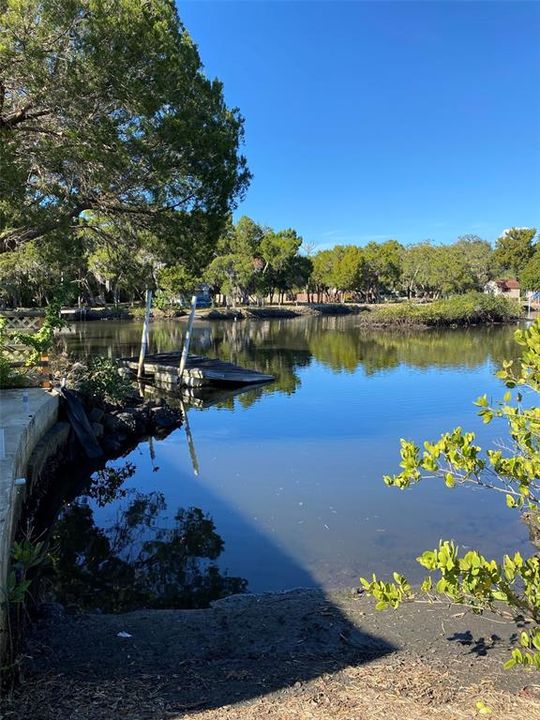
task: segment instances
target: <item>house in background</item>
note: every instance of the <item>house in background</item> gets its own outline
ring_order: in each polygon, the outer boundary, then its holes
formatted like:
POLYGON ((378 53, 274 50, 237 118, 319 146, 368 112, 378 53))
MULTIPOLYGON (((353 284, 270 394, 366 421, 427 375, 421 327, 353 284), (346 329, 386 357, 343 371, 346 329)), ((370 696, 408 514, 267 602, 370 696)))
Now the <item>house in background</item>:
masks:
POLYGON ((514 279, 503 279, 501 280, 492 280, 487 283, 484 288, 484 292, 495 295, 503 295, 520 301, 520 285, 518 281, 514 279))

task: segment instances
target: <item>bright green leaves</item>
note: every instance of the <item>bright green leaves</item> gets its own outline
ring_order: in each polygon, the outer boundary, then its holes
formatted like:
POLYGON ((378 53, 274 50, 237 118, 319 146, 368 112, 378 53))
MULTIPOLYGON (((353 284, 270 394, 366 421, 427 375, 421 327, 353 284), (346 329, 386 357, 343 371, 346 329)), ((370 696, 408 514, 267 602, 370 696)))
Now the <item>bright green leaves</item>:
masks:
POLYGON ((517 552, 512 559, 507 555, 504 556, 503 561, 503 567, 505 576, 508 581, 512 582, 516 579, 516 574, 520 572, 523 567, 523 560, 519 552, 517 552))
POLYGON ((475 401, 475 405, 479 406, 481 408, 477 415, 482 416, 483 422, 487 424, 491 422, 494 416, 494 412, 489 406, 488 396, 484 394, 475 401))
POLYGON ((447 472, 445 475, 445 485, 449 488, 453 488, 455 485, 455 480, 454 476, 451 472, 447 472))
POLYGON ((521 665, 525 667, 531 667, 537 670, 540 670, 540 652, 535 651, 523 652, 517 648, 512 651, 510 659, 504 663, 504 668, 509 669, 517 665, 521 665))
POLYGON ((485 467, 485 462, 479 455, 481 448, 474 443, 475 437, 474 433, 465 433, 458 427, 451 432, 444 434, 436 443, 424 442, 424 452, 420 455, 420 448, 410 441, 401 439, 401 464, 402 472, 392 476, 384 476, 384 482, 388 485, 404 489, 417 482, 426 474, 439 476, 443 478, 447 487, 452 488, 459 482, 463 482, 481 473, 485 467))
POLYGON ((494 259, 499 266, 521 278, 521 274, 533 256, 535 248, 534 239, 536 232, 536 228, 521 228, 513 227, 504 231, 502 235, 497 239, 495 251, 494 255, 494 259))
MULTIPOLYGON (((458 548, 453 541, 441 540, 437 548, 426 551, 417 558, 417 562, 429 572, 420 588, 434 602, 440 601, 442 596, 452 603, 466 605, 474 611, 479 613, 485 610, 497 611, 501 602, 510 607, 519 616, 525 615, 536 622, 540 622, 540 560, 535 555, 525 560, 518 551, 513 556, 505 555, 501 564, 487 558, 475 550, 470 550, 461 556, 458 548)), ((385 582, 374 575, 371 581, 362 578, 361 582, 365 592, 377 600, 376 609, 397 608, 403 601, 415 599, 409 582, 401 574, 393 573, 394 582, 385 582)), ((525 647, 540 649, 540 627, 530 635, 522 634, 521 639, 525 647)))
MULTIPOLYGON (((401 473, 383 478, 386 484, 404 489, 424 478, 441 477, 448 488, 467 483, 504 492, 507 507, 528 511, 527 522, 536 524, 540 518, 540 407, 522 407, 522 393, 516 393, 516 405, 512 405, 512 393, 508 389, 499 405, 493 406, 485 393, 476 400, 483 422, 488 423, 495 419, 507 421, 509 441, 498 449, 488 449, 484 454, 476 443, 474 434, 465 432, 459 427, 442 435, 437 442, 425 442, 422 450, 412 442, 401 439, 401 473)), ((461 556, 453 541, 443 540, 436 549, 423 552, 417 560, 429 573, 420 587, 434 603, 442 596, 452 603, 466 605, 476 612, 487 610, 500 612, 502 603, 507 615, 509 610, 516 619, 524 617, 536 625, 531 631, 522 631, 519 636, 520 648, 515 648, 505 666, 509 668, 519 665, 540 669, 540 557, 536 555, 524 559, 519 552, 504 556, 501 564, 488 559, 473 549, 461 556)), ((519 386, 540 392, 540 319, 527 329, 516 332, 516 341, 524 347, 521 364, 505 361, 497 375, 510 389, 519 386)), ((396 607, 405 599, 412 599, 413 595, 405 579, 395 574, 393 583, 386 583, 373 576, 372 582, 362 581, 365 591, 377 598, 377 608, 396 607)), ((487 706, 477 704, 479 713, 487 714, 487 706)))
MULTIPOLYGON (((492 592, 498 592, 498 583, 500 579, 500 571, 495 561, 489 561, 476 551, 468 551, 463 557, 459 557, 458 548, 452 541, 441 541, 438 548, 425 552, 417 558, 418 563, 431 572, 438 572, 440 576, 435 585, 437 593, 446 595, 453 603, 464 603, 466 598, 468 603, 479 609, 484 607, 481 599, 483 594, 488 606, 495 599, 492 592)), ((429 592, 434 584, 430 576, 423 582, 422 589, 429 592)))
POLYGON ((520 497, 515 497, 507 493, 506 498, 506 504, 508 508, 519 508, 523 507, 524 501, 524 499, 520 497))
MULTIPOLYGON (((401 440, 401 473, 384 477, 385 484, 404 489, 426 477, 440 477, 448 488, 453 488, 457 484, 469 483, 504 491, 508 508, 536 508, 539 502, 540 456, 540 407, 522 407, 522 393, 516 393, 517 405, 511 405, 512 393, 507 390, 500 404, 493 406, 486 394, 479 396, 475 403, 479 409, 478 414, 486 424, 500 418, 507 423, 511 443, 503 450, 488 449, 484 454, 476 443, 474 434, 465 432, 459 427, 448 433, 443 434, 437 442, 423 442, 423 452, 411 441, 401 440)), ((530 328, 516 333, 517 341, 524 346, 523 360, 519 366, 511 361, 503 361, 503 368, 498 374, 509 388, 519 385, 540 390, 540 323, 534 323, 530 328)))
POLYGON ((519 641, 520 645, 524 650, 517 648, 513 650, 511 657, 504 665, 505 668, 510 668, 516 665, 521 665, 540 669, 540 628, 536 628, 530 632, 522 631, 519 636, 519 641))
POLYGON ((485 704, 482 700, 478 700, 475 704, 476 709, 480 715, 488 715, 492 713, 492 708, 485 704))
POLYGON ((393 573, 394 583, 378 580, 374 574, 371 582, 364 578, 360 578, 361 584, 367 594, 372 595, 377 601, 375 608, 378 610, 384 610, 390 607, 396 609, 403 601, 412 599, 414 596, 411 587, 406 578, 395 572, 393 573))

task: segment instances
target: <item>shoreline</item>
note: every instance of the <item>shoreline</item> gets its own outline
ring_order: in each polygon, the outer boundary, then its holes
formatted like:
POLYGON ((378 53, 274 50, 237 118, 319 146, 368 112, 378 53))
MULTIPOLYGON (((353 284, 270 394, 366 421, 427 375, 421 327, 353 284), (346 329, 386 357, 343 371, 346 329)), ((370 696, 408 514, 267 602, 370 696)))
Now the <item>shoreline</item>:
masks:
POLYGON ((261 715, 277 720, 287 718, 383 717, 369 712, 385 710, 384 717, 402 717, 412 720, 434 717, 443 719, 473 717, 478 698, 493 708, 495 718, 540 717, 540 694, 530 686, 532 677, 521 670, 503 671, 502 664, 508 656, 515 625, 491 617, 456 613, 459 608, 408 603, 397 611, 377 612, 373 600, 350 590, 323 591, 298 589, 280 593, 234 595, 212 603, 210 608, 199 610, 140 610, 117 615, 93 613, 66 615, 60 606, 43 607, 43 616, 28 639, 23 682, 3 704, 8 717, 65 720, 74 716, 96 720, 120 717, 164 717, 248 720, 261 715), (330 704, 314 702, 323 693, 330 704), (117 711, 117 698, 122 697, 122 712, 117 711))
MULTIPOLYGON (((366 328, 398 330, 406 329, 457 328, 502 325, 527 319, 522 313, 504 317, 496 313, 485 317, 471 316, 465 313, 461 316, 446 316, 420 317, 427 314, 432 304, 419 303, 410 305, 406 312, 398 312, 405 309, 402 304, 393 303, 385 304, 322 304, 285 305, 277 306, 225 308, 201 308, 196 310, 195 320, 199 322, 288 319, 295 319, 309 317, 331 317, 354 316, 359 319, 359 325, 366 328)), ((138 322, 142 320, 139 313, 134 314, 127 310, 111 311, 81 316, 74 312, 72 318, 73 322, 92 322, 116 320, 126 322, 138 322)), ((188 311, 180 310, 173 314, 157 311, 152 312, 151 320, 172 320, 187 321, 189 316, 188 311)))

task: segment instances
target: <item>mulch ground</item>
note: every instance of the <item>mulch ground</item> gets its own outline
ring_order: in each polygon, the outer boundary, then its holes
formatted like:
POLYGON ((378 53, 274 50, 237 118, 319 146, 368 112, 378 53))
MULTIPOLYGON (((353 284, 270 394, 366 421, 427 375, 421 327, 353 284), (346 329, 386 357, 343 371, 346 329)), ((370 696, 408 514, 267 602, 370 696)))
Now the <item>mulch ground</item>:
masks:
POLYGON ((501 666, 512 645, 515 628, 494 618, 465 615, 448 608, 407 605, 396 613, 375 613, 369 599, 341 592, 328 595, 315 591, 298 591, 284 594, 230 598, 201 611, 142 611, 121 615, 84 615, 76 617, 54 613, 36 626, 28 641, 22 684, 0 703, 0 718, 7 720, 168 720, 172 718, 196 720, 402 720, 460 720, 482 717, 540 720, 540 676, 518 670, 504 671, 501 666), (475 704, 481 699, 492 712, 483 714, 475 704))

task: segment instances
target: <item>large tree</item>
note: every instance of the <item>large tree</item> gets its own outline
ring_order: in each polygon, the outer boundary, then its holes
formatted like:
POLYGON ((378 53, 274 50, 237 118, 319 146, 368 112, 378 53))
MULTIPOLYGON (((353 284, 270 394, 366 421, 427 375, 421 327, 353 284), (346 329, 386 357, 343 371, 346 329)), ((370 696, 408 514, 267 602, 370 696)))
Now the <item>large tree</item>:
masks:
POLYGON ((470 271, 474 279, 476 289, 482 290, 487 282, 494 276, 494 268, 493 249, 489 242, 473 234, 466 234, 458 238, 454 246, 470 271))
POLYGON ((333 271, 331 276, 333 285, 335 289, 341 292, 341 298, 343 301, 345 292, 351 292, 360 291, 363 287, 366 271, 366 265, 365 256, 363 250, 357 246, 353 245, 337 246, 333 249, 334 257, 333 271))
POLYGON ((226 107, 220 82, 206 79, 196 48, 178 17, 172 0, 0 0, 0 252, 10 250, 28 241, 56 233, 66 235, 75 230, 89 210, 128 228, 127 237, 136 229, 148 228, 185 248, 193 226, 201 243, 214 243, 224 219, 246 188, 250 176, 240 150, 244 121, 237 110, 226 107))
POLYGON ((520 283, 522 290, 527 290, 537 292, 540 290, 540 251, 537 250, 520 273, 520 283))
POLYGON ((433 287, 432 271, 435 263, 436 249, 431 243, 431 241, 427 240, 408 246, 402 250, 402 260, 401 267, 402 271, 401 278, 402 285, 409 298, 427 295, 432 291, 433 287))
POLYGON ((383 243, 370 242, 364 247, 363 251, 366 262, 365 283, 366 295, 368 299, 378 301, 382 290, 394 291, 400 280, 402 269, 402 246, 395 240, 389 240, 383 243))
POLYGON ((486 249, 481 240, 476 241, 461 239, 450 245, 434 245, 427 241, 406 247, 402 253, 402 269, 401 282, 409 298, 414 297, 439 297, 483 287, 481 280, 489 275, 485 269, 485 257, 486 249))
POLYGON ((502 271, 507 271, 517 277, 534 254, 535 247, 533 242, 536 234, 536 228, 520 228, 514 227, 504 231, 497 240, 494 258, 502 271))

